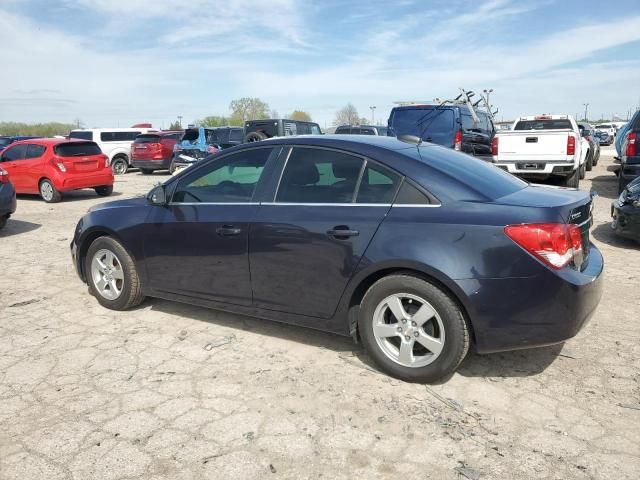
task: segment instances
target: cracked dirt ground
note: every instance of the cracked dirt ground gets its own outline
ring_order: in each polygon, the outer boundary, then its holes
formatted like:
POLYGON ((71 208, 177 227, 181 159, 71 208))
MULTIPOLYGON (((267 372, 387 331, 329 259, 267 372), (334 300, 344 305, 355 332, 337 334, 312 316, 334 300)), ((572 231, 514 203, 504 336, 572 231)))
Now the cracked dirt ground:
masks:
MULTIPOLYGON (((602 249, 606 263, 604 296, 595 316, 584 330, 563 346, 485 356, 469 355, 459 372, 442 385, 428 386, 403 383, 377 372, 365 354, 348 339, 311 331, 159 300, 150 300, 131 312, 111 312, 99 306, 76 277, 70 259, 68 245, 77 220, 92 205, 103 201, 89 191, 72 194, 61 204, 49 205, 33 197, 20 197, 17 214, 0 234, 0 479, 259 479, 453 478, 508 479, 636 479, 640 477, 640 247, 610 235, 609 205, 616 192, 616 177, 605 169, 612 162, 608 147, 600 163, 581 185, 598 190, 592 239, 602 249)), ((117 178, 115 199, 141 194, 164 175, 143 176, 134 172, 117 178)))

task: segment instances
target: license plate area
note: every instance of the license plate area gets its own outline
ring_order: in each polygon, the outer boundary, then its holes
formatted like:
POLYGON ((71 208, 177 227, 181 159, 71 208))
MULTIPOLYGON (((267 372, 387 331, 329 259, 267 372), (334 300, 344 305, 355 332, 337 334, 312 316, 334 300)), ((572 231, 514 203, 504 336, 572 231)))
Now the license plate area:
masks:
POLYGON ((525 163, 523 162, 521 163, 517 163, 516 165, 519 170, 544 170, 546 164, 543 162, 529 162, 525 163))

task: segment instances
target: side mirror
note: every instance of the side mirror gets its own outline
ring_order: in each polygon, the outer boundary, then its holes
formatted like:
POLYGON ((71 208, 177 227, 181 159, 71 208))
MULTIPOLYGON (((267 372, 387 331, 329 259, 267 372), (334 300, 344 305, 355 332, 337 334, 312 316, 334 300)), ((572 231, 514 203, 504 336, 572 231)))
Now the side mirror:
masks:
POLYGON ((147 196, 147 200, 150 204, 155 205, 166 205, 167 201, 165 189, 164 185, 158 185, 149 192, 147 196))

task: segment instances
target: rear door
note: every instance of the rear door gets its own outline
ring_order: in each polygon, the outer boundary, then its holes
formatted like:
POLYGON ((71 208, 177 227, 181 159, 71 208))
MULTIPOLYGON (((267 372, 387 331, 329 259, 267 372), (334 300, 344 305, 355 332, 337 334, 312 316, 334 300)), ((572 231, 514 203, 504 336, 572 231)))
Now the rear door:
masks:
POLYGON ((344 289, 383 218, 389 209, 399 182, 399 176, 358 156, 341 151, 314 147, 295 147, 281 157, 285 164, 277 190, 269 202, 261 204, 259 213, 252 224, 249 238, 251 275, 255 307, 328 319, 333 315, 344 289))

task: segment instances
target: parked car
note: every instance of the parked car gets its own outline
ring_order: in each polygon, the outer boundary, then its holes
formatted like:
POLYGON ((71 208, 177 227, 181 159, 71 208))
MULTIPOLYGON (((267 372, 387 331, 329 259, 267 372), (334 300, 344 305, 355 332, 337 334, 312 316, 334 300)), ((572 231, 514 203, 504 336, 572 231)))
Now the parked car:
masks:
POLYGON ((598 141, 601 146, 610 146, 613 142, 613 137, 610 136, 607 132, 595 130, 594 135, 598 141))
POLYGON ((333 135, 286 138, 247 144, 224 151, 184 171, 151 190, 147 196, 107 203, 93 208, 78 222, 71 245, 72 259, 79 276, 102 306, 116 310, 130 309, 150 296, 206 306, 351 336, 362 341, 376 363, 387 373, 411 381, 432 381, 451 373, 463 360, 471 343, 482 353, 561 342, 575 335, 593 313, 601 296, 603 257, 589 239, 591 197, 587 192, 532 185, 472 157, 429 144, 414 145, 390 137, 333 135))
POLYGON ((7 221, 16 210, 17 205, 16 200, 16 193, 13 185, 10 180, 8 172, 1 167, 0 168, 0 230, 6 225, 7 221))
POLYGON ((618 192, 621 193, 629 182, 640 175, 640 150, 638 147, 638 141, 640 141, 640 110, 638 110, 631 119, 622 139, 621 144, 620 161, 621 163, 618 175, 618 192))
POLYGON ((579 123, 578 125, 582 136, 589 144, 589 154, 585 161, 585 171, 591 171, 593 166, 597 165, 600 155, 600 145, 599 141, 596 137, 594 127, 587 123, 579 123))
POLYGON ((600 124, 595 126, 595 130, 603 131, 610 135, 613 138, 615 138, 618 129, 617 129, 616 125, 610 124, 600 124))
POLYGON ((640 177, 637 177, 626 185, 619 197, 612 202, 611 210, 611 214, 613 218, 612 227, 617 235, 635 240, 640 243, 640 177))
POLYGON ((245 122, 244 131, 244 138, 243 142, 246 143, 261 141, 269 138, 300 135, 321 135, 322 131, 317 123, 293 120, 285 119, 266 119, 264 120, 250 120, 245 122))
POLYGON ((184 135, 184 131, 161 131, 159 132, 147 133, 139 134, 135 139, 131 148, 131 165, 136 168, 139 168, 142 174, 150 174, 157 170, 169 169, 173 160, 174 148, 177 143, 184 135))
POLYGON ((496 130, 487 112, 476 110, 479 122, 475 122, 469 107, 465 105, 437 105, 414 105, 393 107, 388 120, 389 135, 400 137, 408 135, 417 137, 427 142, 433 143, 478 157, 491 162, 491 144, 496 130))
POLYGON ((372 125, 341 125, 336 128, 335 134, 347 134, 366 135, 370 135, 387 136, 388 127, 384 126, 372 125))
POLYGON ((582 137, 579 127, 572 116, 566 115, 544 115, 520 117, 515 123, 512 130, 499 132, 493 139, 492 151, 494 164, 511 173, 536 182, 552 178, 559 179, 564 186, 578 188, 580 179, 584 178, 587 159, 590 155, 590 143, 582 137))
POLYGON ((5 148, 11 144, 17 141, 29 139, 40 138, 42 137, 32 136, 0 136, 0 152, 5 148))
POLYGON ((44 138, 16 142, 0 153, 0 166, 8 172, 17 194, 39 194, 45 202, 52 203, 60 201, 64 192, 92 187, 99 196, 107 196, 112 193, 114 178, 106 156, 95 142, 73 140, 44 138))
POLYGON ((212 135, 212 142, 220 147, 220 149, 226 149, 241 144, 243 140, 244 130, 242 127, 228 127, 215 127, 211 129, 212 135))
POLYGON ((156 128, 110 128, 88 129, 80 129, 72 130, 69 135, 69 139, 78 139, 92 141, 96 143, 104 154, 108 156, 110 165, 115 175, 125 174, 131 165, 131 146, 137 136, 142 133, 157 132, 156 128))
POLYGON ((169 170, 172 175, 177 171, 192 165, 209 155, 218 152, 222 147, 216 143, 218 138, 213 128, 197 127, 192 127, 186 129, 180 140, 174 147, 174 153, 169 170))

